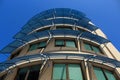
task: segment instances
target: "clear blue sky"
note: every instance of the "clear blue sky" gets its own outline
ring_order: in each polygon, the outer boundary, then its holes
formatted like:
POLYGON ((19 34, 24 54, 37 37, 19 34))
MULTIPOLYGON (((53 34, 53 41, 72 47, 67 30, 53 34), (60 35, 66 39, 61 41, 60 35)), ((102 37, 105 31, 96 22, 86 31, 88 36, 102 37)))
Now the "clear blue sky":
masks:
MULTIPOLYGON (((12 37, 19 31, 20 31, 21 27, 33 16, 42 11, 53 8, 70 8, 78 10, 85 13, 87 16, 87 17, 91 19, 93 23, 103 30, 103 31, 107 36, 110 41, 114 44, 119 51, 120 51, 120 15, 120 1, 118 0, 0 0, 0 49, 1 49, 5 46, 12 41, 13 41, 12 37)), ((6 56, 4 55, 0 55, 0 61, 2 61, 4 60, 6 56)))

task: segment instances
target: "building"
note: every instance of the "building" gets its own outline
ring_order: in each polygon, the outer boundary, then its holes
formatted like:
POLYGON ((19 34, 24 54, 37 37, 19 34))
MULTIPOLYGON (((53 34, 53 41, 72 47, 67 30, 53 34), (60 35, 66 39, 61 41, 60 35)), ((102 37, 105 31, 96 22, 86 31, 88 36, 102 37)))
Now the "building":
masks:
POLYGON ((96 26, 81 12, 72 9, 62 8, 55 8, 57 9, 52 9, 44 11, 38 14, 33 17, 22 27, 21 31, 17 33, 14 37, 15 40, 9 44, 4 48, 1 51, 1 53, 11 53, 11 54, 8 60, 4 62, 0 63, 0 80, 120 80, 120 53, 107 38, 105 34, 96 26))

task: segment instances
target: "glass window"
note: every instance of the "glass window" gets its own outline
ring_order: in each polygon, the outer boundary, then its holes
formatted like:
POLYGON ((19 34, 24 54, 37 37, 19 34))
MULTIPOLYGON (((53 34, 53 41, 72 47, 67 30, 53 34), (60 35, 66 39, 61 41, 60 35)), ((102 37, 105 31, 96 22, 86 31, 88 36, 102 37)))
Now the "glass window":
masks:
POLYGON ((73 40, 55 40, 55 46, 57 46, 68 47, 72 47, 75 48, 76 46, 75 41, 73 40))
POLYGON ((35 65, 37 66, 32 66, 29 71, 28 79, 26 80, 38 80, 40 67, 39 65, 35 65))
POLYGON ((83 77, 80 65, 78 64, 68 64, 69 74, 69 79, 72 80, 83 80, 83 77))
POLYGON ((108 71, 109 70, 104 70, 106 77, 107 75, 108 80, 116 80, 116 79, 112 72, 108 71))
POLYGON ((16 80, 38 80, 39 75, 40 65, 34 65, 36 66, 32 66, 19 69, 18 74, 16 80))
POLYGON ((54 64, 53 73, 53 80, 66 80, 66 65, 64 64, 54 64))
POLYGON ((99 47, 98 46, 94 46, 94 45, 88 43, 84 43, 84 49, 88 51, 92 51, 96 53, 101 53, 101 51, 99 47))
POLYGON ((86 43, 84 43, 84 47, 86 51, 87 50, 92 51, 91 45, 86 43))
POLYGON ((100 49, 98 47, 92 46, 92 48, 94 52, 98 52, 101 53, 100 49))
POLYGON ((45 48, 46 46, 46 41, 42 41, 44 42, 40 42, 38 46, 38 48, 45 48))
POLYGON ((101 80, 102 77, 102 80, 106 80, 106 79, 103 72, 101 68, 94 67, 94 70, 97 80, 101 80))
POLYGON ((64 46, 64 40, 56 40, 55 42, 55 46, 64 46))
POLYGON ((17 80, 25 80, 26 75, 29 69, 28 67, 24 68, 21 68, 18 73, 17 78, 17 80))
POLYGON ((54 64, 53 73, 53 79, 51 80, 83 80, 83 77, 81 68, 79 64, 54 64))
POLYGON ((75 45, 75 41, 70 40, 66 40, 66 47, 77 47, 75 45))
POLYGON ((29 51, 35 50, 41 48, 45 48, 47 44, 47 42, 45 41, 41 41, 43 42, 36 43, 31 45, 29 49, 29 51))
POLYGON ((32 44, 30 47, 29 51, 31 51, 37 49, 38 44, 32 44))
POLYGON ((105 69, 100 68, 96 67, 94 67, 94 70, 97 80, 101 80, 102 77, 102 80, 117 80, 112 72, 105 69))

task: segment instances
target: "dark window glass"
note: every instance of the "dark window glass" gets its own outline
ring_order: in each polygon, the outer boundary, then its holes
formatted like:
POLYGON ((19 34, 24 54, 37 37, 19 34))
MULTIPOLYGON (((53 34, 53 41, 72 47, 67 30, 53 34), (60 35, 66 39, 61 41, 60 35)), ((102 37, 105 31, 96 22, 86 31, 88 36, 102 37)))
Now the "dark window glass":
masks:
POLYGON ((19 80, 38 80, 39 75, 40 65, 34 65, 36 66, 32 66, 19 69, 18 74, 16 79, 19 80))
POLYGON ((26 80, 38 80, 40 67, 38 64, 37 66, 33 66, 31 67, 29 72, 28 79, 26 80))
POLYGON ((71 26, 65 27, 67 26, 57 26, 56 29, 61 30, 72 30, 72 27, 71 26))
POLYGON ((24 68, 21 68, 18 73, 17 78, 17 80, 25 80, 26 75, 29 69, 28 67, 24 68))

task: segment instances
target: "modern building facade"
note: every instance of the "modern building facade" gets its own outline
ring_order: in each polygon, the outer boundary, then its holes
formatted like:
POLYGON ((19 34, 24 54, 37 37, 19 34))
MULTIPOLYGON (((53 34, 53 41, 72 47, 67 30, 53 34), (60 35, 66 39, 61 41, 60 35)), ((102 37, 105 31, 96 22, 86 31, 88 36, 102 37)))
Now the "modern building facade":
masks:
POLYGON ((10 53, 11 54, 8 60, 4 62, 0 63, 0 80, 120 80, 120 53, 107 38, 105 34, 86 17, 84 13, 72 9, 62 8, 55 8, 57 9, 52 9, 44 11, 36 15, 30 19, 14 37, 15 40, 9 44, 4 48, 0 51, 5 54, 10 53))

